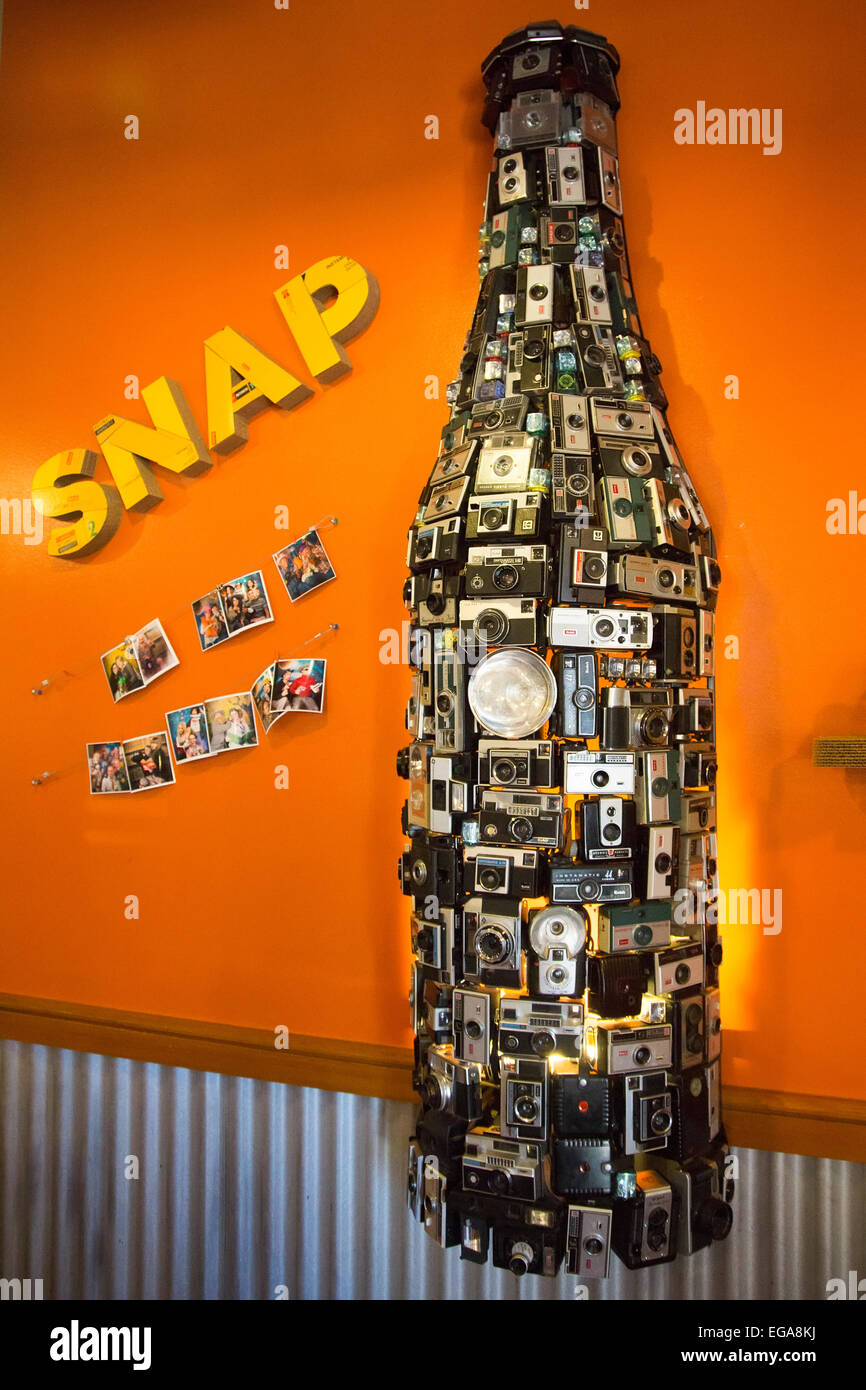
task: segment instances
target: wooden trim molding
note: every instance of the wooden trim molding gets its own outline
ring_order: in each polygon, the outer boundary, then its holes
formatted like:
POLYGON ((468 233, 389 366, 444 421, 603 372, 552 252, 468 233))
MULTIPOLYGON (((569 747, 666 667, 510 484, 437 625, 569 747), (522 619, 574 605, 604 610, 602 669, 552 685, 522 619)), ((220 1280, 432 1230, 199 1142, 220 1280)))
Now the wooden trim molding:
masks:
MULTIPOLYGON (((412 1052, 409 1048, 291 1034, 288 1050, 275 1048, 273 1032, 262 1030, 0 993, 0 1038, 163 1064, 412 1103, 417 1099, 411 1087, 412 1052)), ((732 1145, 788 1153, 866 1162, 866 1101, 805 1095, 723 1085, 723 1104, 727 1134, 732 1145)))

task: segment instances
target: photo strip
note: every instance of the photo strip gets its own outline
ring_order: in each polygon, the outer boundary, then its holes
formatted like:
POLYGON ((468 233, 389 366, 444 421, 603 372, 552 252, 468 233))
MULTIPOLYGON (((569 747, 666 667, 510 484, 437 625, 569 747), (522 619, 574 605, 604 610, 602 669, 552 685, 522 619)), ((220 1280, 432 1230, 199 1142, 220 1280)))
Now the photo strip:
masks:
POLYGON ((336 577, 336 573, 317 532, 314 528, 276 553, 272 557, 290 598, 294 602, 336 577))
POLYGON ((251 692, 245 691, 212 698, 166 713, 166 720, 173 753, 177 763, 214 756, 240 748, 258 745, 251 692))
POLYGON ((274 664, 271 664, 255 681, 251 692, 253 702, 264 732, 267 734, 271 726, 279 716, 271 711, 271 699, 273 691, 274 677, 274 664))
POLYGON ((233 580, 218 586, 194 602, 192 606, 198 635, 202 651, 207 651, 245 630, 274 620, 262 572, 257 570, 244 574, 233 580))
POLYGON ((101 661, 114 701, 117 702, 135 691, 141 689, 178 664, 178 659, 158 618, 147 624, 131 637, 124 640, 102 656, 101 661))

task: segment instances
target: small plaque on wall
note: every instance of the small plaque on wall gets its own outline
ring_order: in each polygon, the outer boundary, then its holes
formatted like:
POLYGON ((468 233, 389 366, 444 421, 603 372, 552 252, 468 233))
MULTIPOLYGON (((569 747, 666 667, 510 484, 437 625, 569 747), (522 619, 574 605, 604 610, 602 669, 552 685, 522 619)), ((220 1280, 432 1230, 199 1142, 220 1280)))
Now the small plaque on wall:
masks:
POLYGON ((813 765, 821 767, 842 767, 866 769, 866 737, 839 737, 837 738, 819 738, 814 740, 813 749, 813 765))

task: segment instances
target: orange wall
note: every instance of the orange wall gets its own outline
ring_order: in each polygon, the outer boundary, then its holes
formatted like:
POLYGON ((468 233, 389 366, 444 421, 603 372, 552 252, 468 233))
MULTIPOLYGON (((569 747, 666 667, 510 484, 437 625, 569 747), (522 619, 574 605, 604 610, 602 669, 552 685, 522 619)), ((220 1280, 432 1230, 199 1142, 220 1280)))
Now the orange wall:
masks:
MULTIPOLYGON (((177 377, 204 424, 203 338, 228 323, 306 377, 274 301, 273 246, 288 243, 293 273, 334 252, 357 258, 380 280, 382 307, 369 329, 347 347, 355 371, 290 414, 271 411, 252 422, 250 443, 197 480, 160 479, 166 500, 148 515, 126 517, 106 549, 80 564, 53 560, 16 537, 0 537, 3 572, 5 913, 0 990, 193 1018, 398 1044, 407 1040, 407 911, 396 884, 401 788, 393 772, 408 684, 406 669, 379 664, 379 629, 400 626, 406 528, 436 450, 445 403, 424 400, 425 375, 450 379, 476 298, 475 239, 491 142, 480 124, 479 60, 505 32, 532 17, 525 3, 409 5, 386 0, 355 6, 296 0, 282 13, 263 0, 190 6, 10 0, 4 9, 0 82, 0 260, 4 314, 0 403, 4 495, 27 496, 35 467, 61 448, 93 446, 92 424, 123 406, 123 378, 177 377), (176 788, 128 798, 89 798, 84 743, 159 729, 166 708, 237 689, 330 620, 340 634, 307 650, 329 657, 326 716, 285 718, 257 750, 178 770, 176 788), (289 505, 296 533, 329 511, 340 521, 326 536, 340 579, 292 607, 271 581, 277 622, 203 656, 186 605, 217 581, 262 564, 287 536, 273 529, 273 507, 289 505), (182 664, 148 689, 113 707, 97 655, 154 615, 163 617, 182 664), (31 685, 63 667, 75 674, 34 699, 31 685), (122 139, 123 117, 140 116, 140 141, 122 139), (140 921, 124 920, 125 895, 140 895, 140 921), (439 115, 439 142, 422 138, 425 115, 439 115), (277 763, 290 766, 290 791, 273 789, 277 763), (42 769, 67 769, 38 789, 29 780, 42 769)), ((633 275, 645 327, 664 365, 672 425, 716 527, 725 576, 719 628, 740 638, 740 660, 722 662, 718 680, 722 884, 784 889, 783 932, 729 927, 723 978, 728 1083, 866 1097, 858 1036, 863 994, 862 844, 866 833, 866 777, 810 767, 813 736, 864 731, 866 658, 859 608, 864 538, 827 536, 825 501, 865 485, 858 414, 864 379, 862 5, 852 0, 821 12, 792 0, 731 4, 593 0, 588 12, 561 7, 558 17, 606 32, 622 54, 622 175, 633 275), (673 111, 697 103, 784 108, 783 153, 674 145, 673 111), (740 375, 741 400, 723 399, 725 374, 740 375)))

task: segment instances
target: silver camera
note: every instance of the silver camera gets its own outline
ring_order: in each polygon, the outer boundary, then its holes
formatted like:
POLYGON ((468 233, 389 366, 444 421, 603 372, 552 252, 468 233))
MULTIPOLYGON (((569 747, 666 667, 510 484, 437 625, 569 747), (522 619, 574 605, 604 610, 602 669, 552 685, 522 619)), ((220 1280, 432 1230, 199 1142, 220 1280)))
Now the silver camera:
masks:
POLYGON ((642 597, 663 599, 672 598, 696 603, 700 601, 697 569, 693 566, 673 560, 633 554, 625 554, 616 558, 612 567, 611 584, 620 593, 642 597))
POLYGON ((567 795, 580 795, 613 794, 633 796, 635 787, 635 753, 586 752, 566 750, 564 754, 564 790, 567 795))
POLYGON ((669 904, 648 902, 635 907, 616 906, 600 906, 596 937, 597 950, 608 954, 667 946, 671 938, 671 908, 669 904))
MULTIPOLYGON (((520 988, 522 984, 520 937, 522 923, 518 911, 488 911, 482 898, 469 898, 464 907, 464 966, 467 977, 481 979, 486 982, 506 988, 520 988)), ((513 899, 502 906, 519 906, 513 899)))
POLYGON ((434 629, 433 675, 434 679, 434 712, 435 720, 434 743, 437 752, 459 752, 465 750, 467 737, 466 702, 466 670, 462 651, 458 649, 456 628, 434 629))
POLYGON ((499 1036, 499 1053, 505 1055, 547 1057, 556 1052, 575 1061, 580 1058, 583 1040, 584 1011, 582 1002, 573 1001, 556 1003, 530 999, 503 998, 500 1003, 499 1036))
POLYGON ((676 945, 654 953, 653 962, 653 972, 654 976, 653 989, 656 994, 670 994, 684 989, 693 988, 703 982, 704 972, 703 950, 700 943, 689 941, 684 944, 676 945))
POLYGON ((454 1045, 454 1058, 486 1068, 490 1065, 492 1053, 492 997, 487 991, 456 987, 452 999, 452 1010, 454 1045))
POLYGON ((599 396, 595 396, 590 399, 591 420, 594 434, 614 438, 621 437, 654 439, 654 431, 651 407, 648 403, 636 401, 627 401, 599 396))
POLYGON ((568 1210, 566 1248, 566 1269, 568 1273, 584 1277, 604 1278, 608 1276, 610 1264, 610 1232, 612 1213, 609 1208, 570 1206, 568 1210))
POLYGON ((503 1138, 495 1129, 473 1129, 466 1134, 462 1170, 463 1190, 489 1193, 493 1195, 526 1201, 538 1200, 544 1196, 546 1188, 544 1169, 544 1147, 541 1143, 503 1138))
POLYGON ((639 1069, 663 1068, 672 1065, 672 1028, 670 1024, 647 1024, 640 1020, 627 1020, 613 1021, 601 1020, 586 1027, 586 1049, 595 1070, 602 1075, 623 1075, 639 1069))
POLYGON ((653 620, 650 612, 642 610, 609 608, 551 607, 548 616, 548 640, 551 646, 591 649, 615 649, 620 646, 634 651, 647 648, 652 644, 653 620))
POLYGON ((500 1125, 503 1136, 524 1139, 545 1139, 547 1134, 548 1092, 549 1069, 547 1061, 519 1057, 501 1056, 501 1102, 500 1125))
POLYGON ((533 647, 538 645, 539 630, 538 599, 516 597, 461 600, 459 607, 459 622, 463 640, 470 639, 480 650, 489 646, 518 646, 533 647))
POLYGON ((552 451, 573 454, 590 455, 591 447, 586 398, 581 396, 566 394, 550 393, 550 438, 552 451))
POLYGON ((575 995, 583 991, 585 972, 585 952, 587 928, 587 915, 582 907, 573 908, 562 905, 543 908, 531 917, 529 925, 529 943, 537 962, 534 972, 533 987, 537 994, 557 996, 575 995))
POLYGON ((463 510, 463 503, 468 493, 470 481, 466 476, 442 482, 432 489, 421 519, 422 526, 459 513, 463 510))
POLYGON ((626 1075, 623 1080, 624 1092, 624 1123, 623 1146, 626 1156, 665 1148, 673 1127, 673 1101, 664 1070, 626 1075))
POLYGON ((534 437, 521 432, 495 434, 486 440, 480 451, 475 481, 475 490, 477 494, 523 491, 529 486, 530 476, 536 465, 537 441, 534 437))
POLYGON ((550 207, 579 205, 586 202, 583 161, 584 153, 580 146, 552 147, 546 150, 546 166, 548 199, 550 207))

